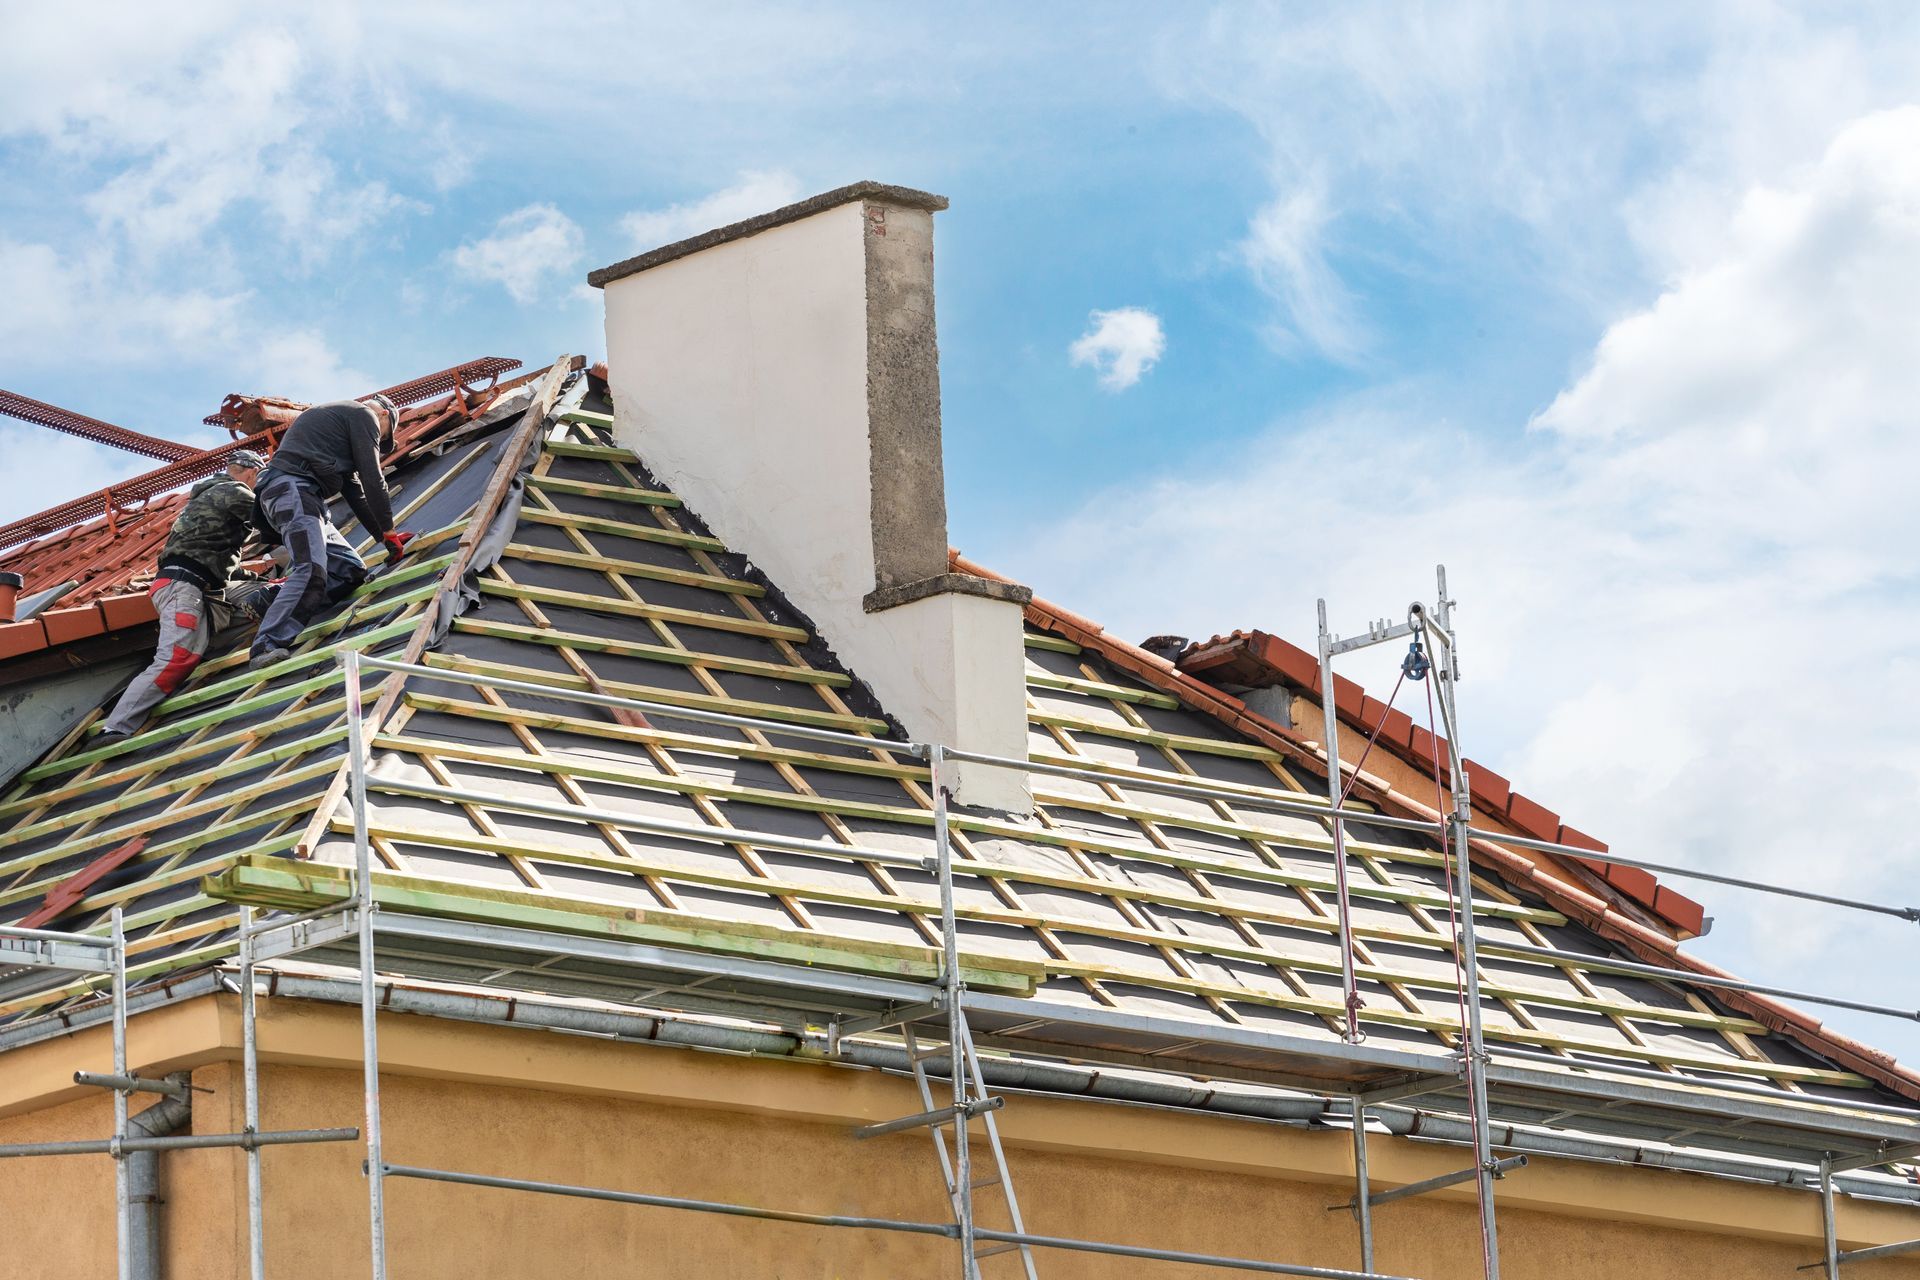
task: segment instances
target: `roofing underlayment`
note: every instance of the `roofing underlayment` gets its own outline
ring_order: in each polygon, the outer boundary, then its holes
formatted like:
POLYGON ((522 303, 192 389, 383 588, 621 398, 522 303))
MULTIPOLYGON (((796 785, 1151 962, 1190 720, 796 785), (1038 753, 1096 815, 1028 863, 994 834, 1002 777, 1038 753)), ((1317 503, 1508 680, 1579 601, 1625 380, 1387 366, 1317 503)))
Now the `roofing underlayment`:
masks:
MULTIPOLYGON (((602 383, 562 369, 533 376, 492 414, 414 434, 392 473, 402 524, 423 532, 407 559, 307 629, 291 659, 254 674, 232 640, 132 738, 101 746, 92 715, 0 794, 0 922, 17 922, 106 855, 121 855, 58 916, 61 929, 103 932, 111 908, 125 908, 134 977, 156 979, 231 956, 239 902, 296 910, 338 898, 352 866, 340 650, 406 658, 454 675, 500 676, 549 688, 551 694, 367 675, 366 696, 377 712, 367 818, 385 905, 402 912, 635 936, 730 956, 797 958, 859 972, 929 977, 938 965, 938 893, 931 873, 860 858, 860 851, 932 852, 927 765, 888 745, 899 733, 807 623, 613 439, 602 383), (574 694, 608 694, 872 737, 866 747, 582 703, 574 694), (462 802, 408 793, 415 783, 460 789, 462 802), (673 833, 683 828, 729 831, 723 841, 673 833)), ((1098 772, 1098 781, 1038 775, 1033 819, 957 809, 951 824, 962 951, 971 985, 1006 999, 974 1026, 998 1050, 1259 1079, 1253 1032, 1338 1048, 1344 1011, 1328 825, 1276 803, 1326 794, 1316 749, 1215 687, 1057 607, 1035 600, 1026 632, 1030 759, 1098 772), (1208 784, 1214 798, 1174 797, 1145 787, 1157 778, 1208 784)), ((1656 1070, 1675 1083, 1757 1082, 1814 1099, 1898 1104, 1920 1097, 1920 1076, 1767 997, 1620 974, 1610 962, 1647 961, 1715 974, 1638 916, 1640 898, 1570 885, 1509 848, 1475 848, 1484 1018, 1490 1043, 1556 1054, 1568 1068, 1618 1063, 1656 1070)), ((1458 1049, 1460 1019, 1444 859, 1426 836, 1356 822, 1347 827, 1362 1024, 1371 1046, 1439 1056, 1458 1049)), ((1678 1141, 1690 1127, 1528 1101, 1513 1091, 1506 1119, 1678 1141)), ((18 1019, 87 998, 86 987, 0 976, 0 1017, 18 1019)), ((541 991, 543 976, 482 953, 441 961, 442 980, 541 991)), ((1360 779, 1353 801, 1403 816, 1432 816, 1430 802, 1360 779)), ((151 550, 165 505, 151 504, 110 578, 123 585, 151 550)), ((611 998, 576 973, 572 994, 611 998)), ((1761 1125, 1745 1149, 1775 1150, 1761 1125)))

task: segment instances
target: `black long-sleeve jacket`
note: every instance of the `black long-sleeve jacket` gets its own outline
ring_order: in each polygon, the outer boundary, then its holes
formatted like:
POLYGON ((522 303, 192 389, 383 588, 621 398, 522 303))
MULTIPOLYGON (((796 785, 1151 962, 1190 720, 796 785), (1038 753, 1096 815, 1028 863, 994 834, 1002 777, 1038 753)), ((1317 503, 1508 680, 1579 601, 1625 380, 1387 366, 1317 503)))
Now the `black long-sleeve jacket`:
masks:
POLYGON ((390 499, 380 462, 380 430, 374 411, 354 400, 320 404, 303 411, 288 426, 270 462, 270 470, 307 477, 322 486, 329 496, 336 493, 343 497, 367 534, 379 538, 394 529, 390 499))

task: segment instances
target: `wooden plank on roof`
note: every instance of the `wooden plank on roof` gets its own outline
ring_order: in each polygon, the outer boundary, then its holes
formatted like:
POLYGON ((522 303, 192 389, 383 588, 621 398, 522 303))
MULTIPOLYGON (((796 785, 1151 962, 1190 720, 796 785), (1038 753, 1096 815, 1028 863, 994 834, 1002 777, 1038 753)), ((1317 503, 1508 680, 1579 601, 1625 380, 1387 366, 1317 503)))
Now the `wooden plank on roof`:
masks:
POLYGON ((837 687, 849 687, 852 679, 844 673, 736 657, 639 642, 598 637, 556 629, 549 630, 464 616, 454 623, 454 631, 476 635, 680 665, 704 667, 716 671, 730 671, 772 679, 837 687))
POLYGON ((340 767, 340 760, 331 756, 233 790, 173 807, 161 815, 151 815, 120 826, 107 828, 62 843, 53 848, 12 860, 7 865, 10 870, 32 868, 152 831, 158 825, 172 825, 197 817, 203 817, 274 794, 291 786, 324 777, 340 767))
POLYGON ((344 698, 311 705, 276 719, 267 726, 251 726, 195 741, 159 757, 148 758, 67 784, 54 791, 37 790, 0 805, 0 816, 9 816, 83 795, 92 790, 139 778, 160 770, 174 767, 187 760, 244 745, 248 741, 319 718, 338 714, 344 709, 344 698))
POLYGON ((725 553, 726 547, 716 539, 666 527, 613 520, 523 506, 520 516, 521 522, 575 528, 588 533, 599 533, 659 543, 700 549, 715 553, 725 553))
POLYGON ((1042 632, 1027 631, 1023 633, 1025 647, 1075 655, 1083 653, 1082 647, 1066 639, 1042 632))
POLYGON ((339 653, 349 650, 364 650, 404 634, 414 626, 414 619, 404 618, 387 625, 341 640, 332 645, 298 654, 259 672, 242 672, 192 689, 165 700, 157 708, 161 714, 177 712, 268 681, 279 675, 315 666, 334 664, 339 653))
POLYGON ((510 559, 551 564, 695 587, 733 595, 760 597, 765 595, 765 588, 753 582, 596 555, 517 544, 508 545, 503 554, 510 559))
POLYGON ((431 653, 425 656, 426 665, 442 669, 493 676, 552 686, 558 695, 567 690, 591 692, 685 707, 855 733, 887 734, 889 727, 884 720, 704 694, 694 694, 653 686, 537 670, 481 661, 454 655, 431 653))
POLYGON ((550 475, 538 475, 529 478, 528 484, 544 492, 651 507, 676 508, 682 505, 679 498, 669 492, 569 479, 550 475))
MULTIPOLYGON (((580 443, 575 441, 550 439, 543 445, 547 452, 558 456, 632 465, 640 462, 639 456, 632 450, 616 446, 580 443)), ((563 414, 563 420, 568 420, 563 414)))
POLYGON ((1053 675, 1043 671, 1028 671, 1025 683, 1031 687, 1083 694, 1170 710, 1177 710, 1183 705, 1171 696, 1144 689, 1127 687, 1091 680, 1053 675))
MULTIPOLYGON (((382 910, 616 939, 677 949, 929 982, 939 977, 941 961, 938 949, 795 929, 786 929, 674 911, 524 890, 511 890, 388 873, 374 873, 374 898, 382 910)), ((284 909, 308 910, 348 900, 353 893, 351 868, 275 860, 241 863, 205 882, 205 893, 223 900, 284 909)), ((1032 994, 1039 969, 1025 962, 963 954, 960 969, 968 987, 1015 995, 1032 994)))
POLYGON ((1113 738, 1182 751, 1260 760, 1283 760, 1284 756, 1270 748, 1251 742, 1177 734, 1123 725, 1107 724, 1038 709, 1029 711, 1028 720, 1033 723, 1056 726, 1072 732, 1113 738))
POLYGON ((484 577, 478 585, 484 594, 599 613, 652 619, 675 624, 803 643, 810 639, 809 633, 800 628, 698 611, 506 582, 484 577))
MULTIPOLYGON (((649 858, 643 845, 627 856, 590 853, 566 846, 539 844, 519 835, 511 838, 397 828, 376 818, 372 829, 387 839, 425 846, 448 845, 465 850, 659 877, 664 880, 909 914, 936 915, 940 906, 933 900, 812 882, 783 881, 715 867, 702 869, 679 860, 649 858)), ((1275 949, 1232 944, 1176 933, 974 905, 970 899, 956 906, 958 918, 1021 928, 1047 928, 1180 951, 1200 956, 1331 975, 1342 972, 1339 961, 1296 956, 1275 949)), ((1688 1009, 1675 1009, 1552 991, 1485 978, 1481 986, 1488 995, 1589 1012, 1618 1014, 1639 1021, 1718 1030, 1764 1031, 1760 1023, 1688 1009)), ((1124 888, 1106 880, 1053 874, 1033 876, 1015 867, 956 858, 955 873, 987 875, 1104 896, 1124 888)), ((1358 968, 1358 977, 1446 993, 1455 990, 1451 971, 1398 970, 1375 964, 1358 968)), ((1227 915, 1205 899, 1187 896, 1180 904, 1190 909, 1227 915)), ((351 822, 335 820, 335 831, 352 832, 351 822)), ((847 849, 848 862, 861 862, 856 848, 847 849)), ((1152 986, 1153 973, 1141 973, 1135 979, 1152 986)), ((1427 949, 1444 952, 1445 944, 1435 939, 1427 949)))
MULTIPOLYGON (((479 704, 410 691, 405 694, 408 703, 422 710, 472 719, 479 719, 644 744, 660 745, 669 749, 741 759, 781 762, 873 776, 926 778, 926 766, 854 755, 829 755, 790 748, 760 745, 740 740, 729 740, 618 724, 607 721, 534 712, 479 704)), ((876 738, 874 745, 877 750, 898 749, 898 745, 876 738)), ((778 735, 777 726, 767 732, 778 735)))
POLYGON ((340 682, 339 674, 328 672, 278 689, 131 735, 114 743, 43 764, 22 774, 22 778, 32 781, 70 771, 94 762, 113 758, 217 724, 228 718, 266 709, 308 693, 340 682))
MULTIPOLYGON (((346 726, 342 725, 267 751, 243 755, 208 768, 172 777, 159 784, 113 797, 95 804, 62 812, 57 815, 4 833, 8 842, 28 839, 108 816, 123 809, 138 807, 153 801, 217 783, 231 777, 251 772, 267 765, 280 763, 343 740, 346 735, 346 726)), ((157 828, 173 820, 171 809, 150 816, 144 820, 157 828)))
MULTIPOLYGON (((314 803, 313 797, 306 796, 255 812, 251 812, 179 837, 148 846, 135 861, 140 864, 156 862, 181 854, 188 853, 202 845, 306 813, 314 803)), ((0 908, 27 898, 39 897, 63 877, 46 876, 37 881, 16 885, 0 893, 0 908)), ((19 865, 9 863, 9 869, 19 865)))

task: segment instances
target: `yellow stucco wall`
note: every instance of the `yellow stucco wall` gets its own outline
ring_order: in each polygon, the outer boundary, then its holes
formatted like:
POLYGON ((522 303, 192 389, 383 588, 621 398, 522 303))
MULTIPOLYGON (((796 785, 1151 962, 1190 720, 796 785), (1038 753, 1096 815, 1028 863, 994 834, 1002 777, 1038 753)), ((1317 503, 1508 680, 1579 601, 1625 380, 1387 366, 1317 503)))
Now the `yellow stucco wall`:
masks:
MULTIPOLYGON (((815 1211, 938 1220, 943 1197, 925 1133, 858 1143, 850 1125, 918 1109, 904 1082, 870 1072, 396 1016, 385 1020, 387 1160, 815 1211)), ((1350 1156, 1345 1134, 1083 1101, 1013 1097, 1002 1114, 1022 1201, 1032 1230, 1332 1266, 1357 1263, 1351 1219, 1325 1207, 1345 1198, 1350 1156)), ((773 1277, 785 1280, 952 1275, 946 1243, 391 1179, 388 1184, 391 1274, 398 1280, 546 1276, 773 1277)), ((1681 1174, 1539 1160, 1501 1185, 1503 1274, 1513 1280, 1666 1277, 1784 1280, 1817 1252, 1818 1212, 1813 1196, 1681 1174)), ((311 1279, 366 1276, 365 1190, 358 1145, 274 1148, 264 1154, 270 1275, 311 1279)), ((112 1276, 112 1173, 104 1158, 0 1162, 0 1212, 10 1277, 112 1276)), ((360 1091, 352 1010, 269 1000, 262 1016, 266 1128, 359 1124, 360 1091)), ((169 1274, 215 1280, 245 1276, 243 1156, 221 1151, 168 1154, 169 1274)), ((191 1065, 198 1085, 193 1126, 207 1133, 241 1126, 230 1009, 205 1000, 135 1021, 134 1059, 150 1071, 191 1065)), ((85 1035, 0 1056, 0 1141, 98 1135, 110 1124, 105 1100, 45 1086, 100 1053, 99 1037, 85 1035)), ((1379 1268, 1428 1280, 1471 1280, 1479 1275, 1471 1193, 1447 1192, 1378 1211, 1379 1268)), ((1051 1280, 1117 1276, 1188 1278, 1232 1273, 1046 1252, 1041 1273, 1051 1280)), ((1377 1138, 1372 1147, 1376 1177, 1386 1186, 1458 1166, 1459 1151, 1377 1138)), ((1846 1204, 1842 1233, 1855 1245, 1920 1235, 1920 1211, 1846 1204)), ((1850 1267, 1849 1280, 1920 1275, 1920 1260, 1850 1267)), ((989 1263, 988 1280, 1018 1269, 989 1263)))

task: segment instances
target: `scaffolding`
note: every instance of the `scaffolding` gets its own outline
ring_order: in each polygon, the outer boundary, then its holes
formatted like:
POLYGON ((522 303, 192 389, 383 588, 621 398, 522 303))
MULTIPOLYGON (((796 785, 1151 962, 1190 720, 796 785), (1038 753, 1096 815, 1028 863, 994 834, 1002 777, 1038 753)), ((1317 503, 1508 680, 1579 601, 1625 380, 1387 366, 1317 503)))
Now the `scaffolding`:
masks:
MULTIPOLYGON (((1337 1041, 1051 1002, 969 987, 960 942, 949 819, 954 766, 962 763, 1099 782, 1100 771, 897 740, 343 652, 353 877, 344 896, 317 909, 263 918, 243 908, 239 962, 246 1124, 241 1133, 143 1139, 127 1134, 127 1095, 186 1087, 128 1075, 126 943, 116 911, 110 937, 0 927, 0 993, 49 968, 102 976, 111 990, 114 1073, 80 1080, 114 1090, 115 1136, 104 1141, 0 1146, 0 1155, 110 1154, 118 1159, 121 1277, 130 1275, 126 1153, 190 1146, 235 1146, 248 1152, 250 1274, 264 1278, 259 1149, 279 1143, 365 1140, 370 1275, 386 1280, 386 1179, 412 1179, 844 1229, 904 1233, 953 1240, 961 1280, 983 1280, 983 1263, 998 1257, 1038 1280, 1037 1254, 1055 1250, 1333 1280, 1407 1280, 1374 1270, 1374 1209, 1446 1187, 1473 1182, 1485 1280, 1500 1275, 1495 1185, 1537 1155, 1619 1159, 1608 1138, 1668 1141, 1705 1153, 1673 1165, 1744 1175, 1747 1160, 1789 1165, 1782 1182, 1818 1191, 1825 1229, 1824 1257, 1807 1265, 1836 1280, 1845 1264, 1920 1250, 1920 1240, 1840 1252, 1834 1218, 1838 1178, 1920 1155, 1920 1110, 1604 1062, 1575 1061, 1517 1047, 1490 1052, 1481 1018, 1470 849, 1476 839, 1593 861, 1595 850, 1475 827, 1458 734, 1456 640, 1443 568, 1435 601, 1345 640, 1329 631, 1321 602, 1320 655, 1328 781, 1326 802, 1275 794, 1263 806, 1325 822, 1334 837, 1347 1032, 1337 1041), (530 815, 609 823, 660 835, 846 857, 930 873, 938 885, 938 973, 924 980, 396 910, 381 901, 369 827, 370 746, 360 680, 367 669, 405 680, 458 683, 865 749, 880 747, 926 764, 935 850, 928 857, 727 827, 703 827, 390 778, 377 781, 381 793, 497 806, 530 815), (827 1052, 910 1074, 923 1110, 857 1130, 861 1138, 925 1129, 932 1137, 952 1212, 949 1222, 832 1215, 407 1164, 389 1159, 383 1142, 378 1014, 381 976, 460 984, 486 972, 512 974, 516 989, 674 1012, 722 1013, 810 1033, 824 1021, 827 1052), (1354 1196, 1337 1206, 1356 1220, 1357 1271, 1052 1236, 1026 1228, 996 1120, 1006 1102, 979 1045, 1048 1057, 1270 1084, 1317 1099, 1316 1121, 1352 1130, 1354 1196), (1341 832, 1349 821, 1437 839, 1450 866, 1462 1011, 1457 1053, 1440 1055, 1364 1043, 1353 1015, 1359 1001, 1341 832), (358 1129, 259 1131, 255 969, 294 958, 357 972, 364 1112, 358 1129), (1349 808, 1331 674, 1335 657, 1399 639, 1428 651, 1447 747, 1449 809, 1437 821, 1349 808), (1464 1110, 1464 1125, 1429 1118, 1422 1131, 1469 1148, 1472 1163, 1453 1173, 1381 1191, 1369 1181, 1367 1130, 1415 1098, 1464 1110), (1001 1197, 1010 1231, 979 1222, 980 1192, 1001 1197), (1537 1133, 1540 1118, 1572 1116, 1592 1138, 1537 1133), (944 1090, 927 1069, 942 1066, 944 1090)), ((1587 957, 1601 971, 1799 999, 1911 1019, 1916 1012, 1715 977, 1689 970, 1587 957)), ((1920 922, 1920 911, 1605 853, 1604 861, 1920 922)), ((1134 775, 1127 785, 1176 797, 1246 799, 1246 794, 1177 777, 1134 775)))
POLYGON ((234 1148, 245 1150, 248 1168, 248 1235, 253 1278, 264 1276, 263 1209, 260 1175, 261 1150, 268 1146, 356 1141, 361 1136, 357 1127, 264 1131, 259 1128, 257 1045, 255 1035, 254 972, 247 928, 243 927, 240 965, 243 1012, 243 1129, 236 1133, 139 1135, 130 1132, 129 1098, 138 1092, 187 1103, 194 1088, 182 1078, 148 1078, 129 1072, 127 1039, 128 1009, 127 945, 121 910, 112 910, 109 937, 0 925, 0 990, 25 986, 46 972, 76 974, 105 980, 109 997, 113 1067, 110 1073, 74 1071, 75 1084, 110 1090, 113 1103, 113 1134, 105 1138, 0 1145, 0 1158, 106 1155, 115 1160, 116 1256, 119 1280, 151 1273, 152 1240, 135 1230, 129 1162, 135 1154, 183 1149, 234 1148))

